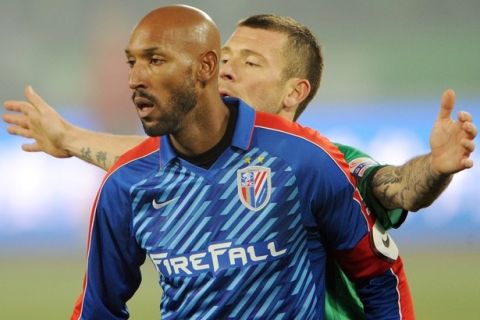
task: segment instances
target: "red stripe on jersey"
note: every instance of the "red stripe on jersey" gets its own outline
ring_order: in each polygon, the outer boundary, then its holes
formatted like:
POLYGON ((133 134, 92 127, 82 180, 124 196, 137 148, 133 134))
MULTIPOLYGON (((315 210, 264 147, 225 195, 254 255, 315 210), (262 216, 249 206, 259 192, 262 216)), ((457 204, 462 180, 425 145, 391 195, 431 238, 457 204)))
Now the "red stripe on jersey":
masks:
POLYGON ((396 276, 397 280, 397 290, 399 297, 399 308, 401 313, 400 315, 400 319, 405 320, 415 320, 414 306, 413 301, 408 283, 404 269, 402 259, 399 257, 391 269, 392 273, 396 276))
POLYGON ((110 168, 109 173, 113 172, 118 168, 130 162, 138 159, 148 155, 158 150, 160 145, 160 137, 149 137, 139 144, 126 152, 120 156, 116 163, 110 168))
POLYGON ((373 245, 371 236, 368 232, 358 243, 355 248, 346 250, 337 250, 334 254, 335 258, 342 268, 345 273, 354 281, 373 276, 376 276, 384 273, 392 267, 392 263, 391 260, 383 259, 377 255, 373 249, 373 245))
POLYGON ((389 270, 391 271, 397 280, 398 305, 400 313, 400 319, 407 320, 415 319, 413 302, 403 265, 402 259, 399 256, 393 264, 386 259, 385 260, 375 254, 372 249, 373 244, 370 236, 367 234, 357 245, 354 249, 344 250, 340 250, 334 253, 334 256, 344 272, 354 281, 382 274, 389 270))
POLYGON ((80 320, 83 308, 83 303, 87 285, 88 259, 90 249, 92 229, 99 197, 104 185, 106 181, 116 170, 129 163, 149 155, 159 150, 160 144, 160 137, 149 137, 138 145, 123 154, 117 161, 108 171, 104 177, 95 198, 91 211, 87 241, 87 250, 86 254, 87 258, 87 270, 84 275, 82 292, 76 301, 73 312, 70 318, 72 320, 80 320))
POLYGON ((349 167, 344 158, 344 156, 336 146, 332 144, 330 140, 322 135, 317 131, 307 127, 304 127, 295 122, 292 122, 278 116, 257 111, 255 122, 255 127, 265 127, 263 128, 279 131, 305 139, 313 143, 325 151, 336 163, 348 179, 352 185, 355 185, 355 179, 350 173, 349 167))

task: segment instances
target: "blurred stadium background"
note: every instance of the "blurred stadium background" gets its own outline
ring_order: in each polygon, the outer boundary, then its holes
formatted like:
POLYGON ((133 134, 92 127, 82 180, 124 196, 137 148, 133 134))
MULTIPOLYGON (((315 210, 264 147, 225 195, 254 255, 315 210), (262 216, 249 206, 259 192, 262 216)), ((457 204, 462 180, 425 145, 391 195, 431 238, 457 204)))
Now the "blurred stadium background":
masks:
MULTIPOLYGON (((291 16, 310 27, 323 43, 326 66, 319 94, 299 122, 319 130, 334 140, 359 147, 382 162, 399 164, 415 155, 427 152, 429 131, 435 118, 442 90, 451 87, 457 92, 457 109, 469 110, 480 124, 480 2, 473 0, 448 1, 444 0, 369 1, 225 1, 184 1, 208 12, 219 25, 224 41, 228 38, 238 20, 254 13, 273 13, 291 16)), ((24 86, 30 84, 65 117, 74 123, 88 128, 126 134, 141 133, 141 127, 130 102, 126 79, 127 72, 123 50, 132 27, 147 12, 171 1, 45 0, 0 0, 0 38, 2 49, 0 64, 0 100, 21 99, 24 86)), ((74 301, 81 288, 88 217, 92 200, 103 174, 100 170, 74 159, 56 160, 42 154, 26 154, 19 149, 23 139, 7 136, 3 122, 0 128, 0 312, 1 319, 64 319, 68 317, 74 301)), ((411 214, 401 229, 393 232, 404 256, 419 319, 480 319, 480 187, 480 159, 478 150, 473 156, 477 167, 457 175, 448 190, 430 208, 411 214)), ((133 319, 158 319, 158 290, 152 265, 147 261, 144 267, 145 282, 130 305, 133 319)))

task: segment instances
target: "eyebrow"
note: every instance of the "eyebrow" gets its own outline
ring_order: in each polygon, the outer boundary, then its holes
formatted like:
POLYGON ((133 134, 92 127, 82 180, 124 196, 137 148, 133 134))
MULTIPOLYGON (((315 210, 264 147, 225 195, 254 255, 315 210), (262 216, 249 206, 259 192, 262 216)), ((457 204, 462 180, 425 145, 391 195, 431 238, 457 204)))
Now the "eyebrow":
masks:
MULTIPOLYGON (((151 54, 159 50, 161 48, 157 47, 152 47, 148 48, 140 50, 142 53, 142 54, 146 55, 151 54)), ((125 49, 125 53, 128 55, 131 55, 131 51, 129 49, 125 49)))
MULTIPOLYGON (((242 49, 239 51, 241 56, 249 56, 251 55, 256 56, 262 59, 265 59, 265 57, 261 54, 253 50, 249 49, 242 49)), ((222 48, 221 49, 221 53, 230 53, 233 51, 229 48, 231 47, 224 47, 222 48)))

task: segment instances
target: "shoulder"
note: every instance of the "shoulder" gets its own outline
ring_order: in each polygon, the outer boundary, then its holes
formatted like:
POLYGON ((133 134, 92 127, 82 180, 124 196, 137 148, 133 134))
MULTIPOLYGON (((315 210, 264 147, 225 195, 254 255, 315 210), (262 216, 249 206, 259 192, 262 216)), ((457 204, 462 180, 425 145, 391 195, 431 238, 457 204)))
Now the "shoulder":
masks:
POLYGON ((120 156, 116 162, 108 172, 113 172, 122 167, 132 162, 139 161, 158 151, 160 147, 160 137, 148 137, 143 141, 139 144, 126 152, 120 156))
POLYGON ((279 116, 257 111, 256 115, 255 124, 255 128, 265 129, 274 132, 276 132, 281 135, 285 135, 302 140, 308 141, 321 147, 326 146, 332 146, 336 148, 326 137, 322 136, 319 132, 315 130, 301 125, 295 122, 290 121, 283 118, 279 116))
POLYGON ((364 152, 354 147, 348 145, 344 145, 339 143, 334 143, 343 154, 347 163, 348 163, 350 172, 357 178, 362 178, 368 169, 373 168, 380 166, 378 162, 376 161, 370 156, 364 152))
POLYGON ((136 146, 121 155, 116 162, 105 175, 102 185, 106 184, 109 185, 123 185, 129 188, 133 184, 142 179, 154 170, 159 164, 159 157, 158 152, 160 148, 160 139, 157 137, 149 137, 136 146))
POLYGON ((267 148, 273 150, 292 162, 311 169, 314 168, 330 174, 335 172, 345 176, 352 184, 353 181, 350 175, 344 156, 337 146, 333 144, 330 140, 315 130, 287 120, 278 116, 257 112, 255 124, 255 128, 260 138, 257 142, 267 148))

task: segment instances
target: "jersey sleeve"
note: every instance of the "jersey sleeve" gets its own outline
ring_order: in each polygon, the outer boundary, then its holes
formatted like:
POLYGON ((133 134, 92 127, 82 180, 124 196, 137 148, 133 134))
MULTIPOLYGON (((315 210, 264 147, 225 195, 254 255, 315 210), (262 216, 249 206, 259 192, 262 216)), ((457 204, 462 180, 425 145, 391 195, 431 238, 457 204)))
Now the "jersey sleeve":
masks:
POLYGON ((321 172, 316 173, 319 178, 317 182, 313 181, 309 186, 312 198, 312 211, 318 224, 318 227, 328 251, 332 254, 343 270, 354 283, 368 319, 414 319, 413 305, 402 262, 398 255, 397 249, 390 237, 376 221, 374 217, 368 214, 355 185, 355 180, 350 174, 347 165, 340 156, 333 155, 337 168, 328 168, 328 165, 323 167, 321 172))
POLYGON ((353 147, 336 143, 335 144, 343 154, 348 165, 351 173, 356 179, 358 189, 368 209, 373 212, 377 219, 382 225, 384 229, 397 228, 401 226, 408 215, 408 211, 401 208, 387 210, 377 199, 373 193, 372 184, 372 179, 376 172, 384 166, 377 162, 367 154, 353 147))
POLYGON ((106 179, 98 194, 92 212, 91 225, 89 233, 89 241, 87 253, 87 270, 85 274, 83 291, 77 302, 71 319, 127 319, 129 315, 126 303, 133 295, 139 286, 141 281, 140 267, 145 261, 146 253, 138 245, 132 233, 131 220, 131 213, 128 188, 115 179, 115 176, 106 179))

